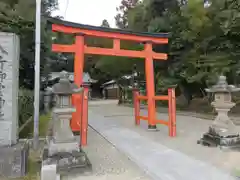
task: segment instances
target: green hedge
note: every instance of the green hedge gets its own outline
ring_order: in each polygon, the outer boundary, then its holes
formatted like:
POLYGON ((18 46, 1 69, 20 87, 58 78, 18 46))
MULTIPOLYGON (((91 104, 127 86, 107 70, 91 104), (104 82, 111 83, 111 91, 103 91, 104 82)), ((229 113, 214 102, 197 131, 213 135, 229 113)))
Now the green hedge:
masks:
MULTIPOLYGON (((18 108, 19 116, 19 127, 21 127, 29 118, 33 116, 34 108, 34 98, 33 91, 25 89, 20 89, 19 92, 18 108)), ((19 136, 20 138, 24 138, 28 137, 32 135, 33 127, 32 129, 33 122, 31 121, 30 123, 26 125, 22 131, 20 132, 19 136)))

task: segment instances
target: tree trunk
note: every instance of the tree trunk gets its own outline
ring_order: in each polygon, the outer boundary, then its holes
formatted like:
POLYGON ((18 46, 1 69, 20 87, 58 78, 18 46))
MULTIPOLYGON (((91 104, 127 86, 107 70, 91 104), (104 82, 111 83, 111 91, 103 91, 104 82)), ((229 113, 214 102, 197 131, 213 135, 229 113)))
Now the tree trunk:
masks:
POLYGON ((181 96, 182 94, 185 99, 187 104, 188 105, 189 105, 192 99, 192 95, 190 91, 189 91, 187 87, 182 84, 179 84, 180 92, 181 90, 181 96))
POLYGON ((123 94, 122 87, 119 86, 119 93, 118 100, 119 98, 118 103, 119 105, 123 103, 122 98, 123 94))

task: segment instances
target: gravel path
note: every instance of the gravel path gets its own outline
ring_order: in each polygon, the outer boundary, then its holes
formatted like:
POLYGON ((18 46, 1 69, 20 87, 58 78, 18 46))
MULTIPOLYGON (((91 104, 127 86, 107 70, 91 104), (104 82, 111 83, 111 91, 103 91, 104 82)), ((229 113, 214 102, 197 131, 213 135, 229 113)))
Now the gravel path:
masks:
MULTIPOLYGON (((168 127, 161 125, 157 125, 159 130, 158 132, 151 132, 147 131, 147 125, 146 121, 141 121, 140 127, 135 126, 134 122, 133 109, 128 107, 118 106, 114 105, 114 102, 110 102, 107 106, 107 104, 98 106, 90 106, 91 111, 100 115, 104 116, 106 121, 113 122, 118 126, 124 127, 136 132, 145 137, 149 138, 153 141, 174 150, 179 151, 194 158, 208 163, 213 165, 222 170, 235 174, 236 169, 240 169, 240 153, 233 151, 223 151, 218 148, 211 148, 207 147, 197 144, 197 140, 201 138, 203 133, 207 132, 208 128, 212 121, 206 120, 201 119, 196 117, 192 117, 190 113, 189 116, 177 114, 177 137, 171 139, 168 135, 168 127)), ((167 120, 169 116, 165 113, 157 113, 158 120, 159 119, 167 120)), ((142 115, 146 115, 147 111, 142 108, 141 113, 142 115)), ((238 126, 239 130, 240 132, 240 126, 238 126)), ((100 119, 97 120, 100 121, 100 119)))
POLYGON ((95 131, 89 127, 88 136, 88 146, 83 149, 87 154, 92 164, 93 168, 93 172, 87 175, 80 175, 78 174, 61 178, 64 180, 150 180, 150 178, 143 172, 131 161, 124 155, 120 152, 112 145, 95 131))

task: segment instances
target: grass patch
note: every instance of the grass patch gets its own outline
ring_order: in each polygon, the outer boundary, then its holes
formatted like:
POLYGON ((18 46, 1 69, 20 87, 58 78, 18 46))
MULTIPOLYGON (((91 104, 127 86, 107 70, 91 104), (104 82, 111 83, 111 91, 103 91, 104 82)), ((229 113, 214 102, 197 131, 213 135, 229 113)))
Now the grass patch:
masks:
POLYGON ((41 115, 39 121, 39 135, 40 137, 44 137, 46 136, 48 131, 48 127, 51 117, 51 113, 49 113, 47 114, 41 115))
MULTIPOLYGON (((39 137, 45 137, 48 130, 48 127, 51 116, 51 113, 47 113, 49 114, 42 114, 39 118, 39 137)), ((29 123, 25 125, 25 126, 19 134, 19 137, 22 139, 28 138, 32 138, 33 136, 33 130, 34 124, 33 119, 32 117, 30 122, 29 120, 29 123)))
MULTIPOLYGON (((42 152, 44 145, 45 142, 40 142, 39 147, 40 148, 36 151, 30 149, 29 154, 28 165, 27 170, 28 172, 26 176, 24 177, 11 179, 14 180, 40 180, 41 157, 42 152)), ((39 137, 46 137, 48 129, 48 127, 51 117, 51 113, 47 114, 44 114, 40 116, 39 121, 39 137)))
POLYGON ((12 180, 40 180, 40 167, 41 169, 39 161, 40 159, 40 153, 37 152, 37 153, 31 150, 29 155, 28 166, 28 172, 26 176, 21 178, 16 178, 12 180))
POLYGON ((233 171, 233 176, 240 178, 240 169, 239 168, 235 168, 233 171))

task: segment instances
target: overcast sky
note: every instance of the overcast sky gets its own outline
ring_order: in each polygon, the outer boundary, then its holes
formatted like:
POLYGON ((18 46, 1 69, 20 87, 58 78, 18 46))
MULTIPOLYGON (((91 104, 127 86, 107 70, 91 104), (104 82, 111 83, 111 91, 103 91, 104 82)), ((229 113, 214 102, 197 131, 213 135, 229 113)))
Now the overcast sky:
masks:
POLYGON ((57 15, 64 16, 66 10, 66 12, 65 20, 79 23, 84 24, 94 25, 97 26, 101 25, 103 19, 106 19, 109 23, 111 27, 115 27, 115 21, 114 16, 117 14, 116 9, 120 4, 121 0, 69 0, 68 9, 67 6, 67 0, 58 0, 59 4, 59 10, 53 13, 55 14, 52 15, 57 15))

